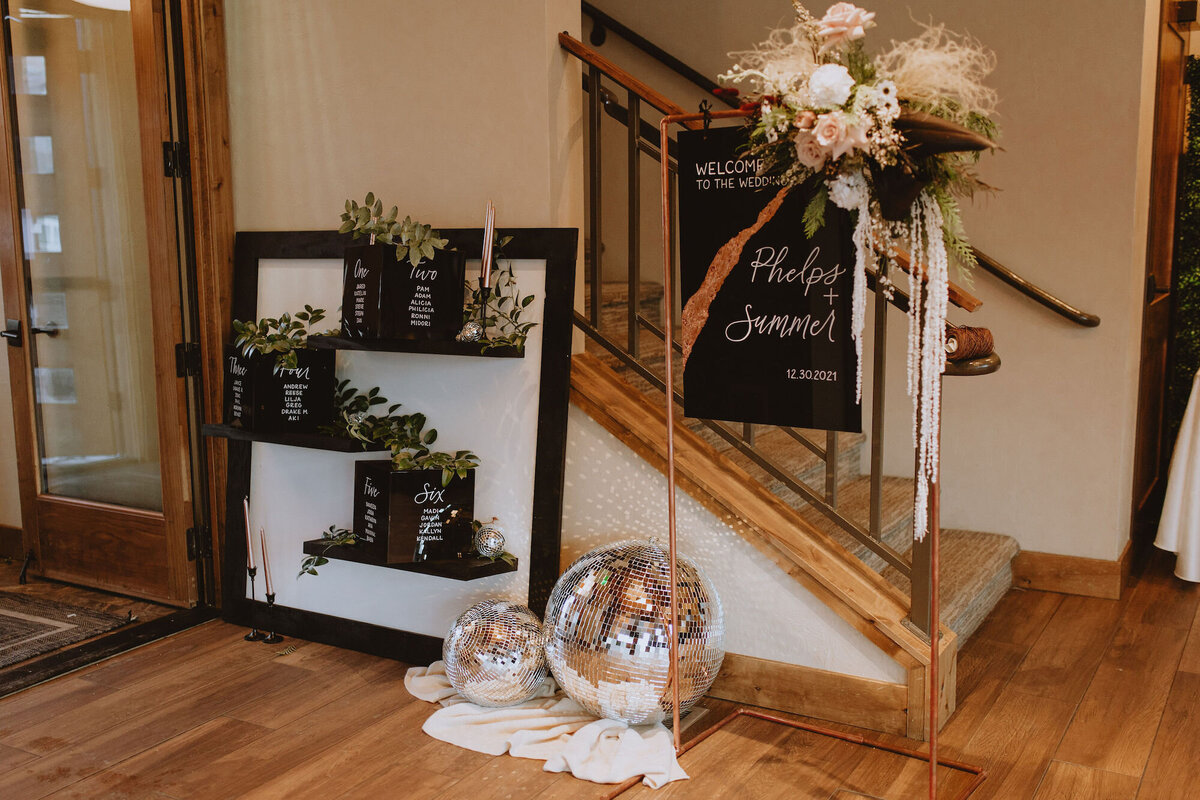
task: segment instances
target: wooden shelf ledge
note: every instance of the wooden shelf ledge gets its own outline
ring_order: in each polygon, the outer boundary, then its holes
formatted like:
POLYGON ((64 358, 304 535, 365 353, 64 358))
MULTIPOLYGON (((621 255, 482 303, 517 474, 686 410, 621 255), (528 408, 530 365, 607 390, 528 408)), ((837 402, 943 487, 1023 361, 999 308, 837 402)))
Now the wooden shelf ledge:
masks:
POLYGON ((346 453, 376 452, 387 450, 383 445, 376 443, 367 443, 360 440, 344 437, 337 437, 319 433, 268 433, 251 431, 225 424, 204 424, 200 432, 205 436, 244 441, 260 442, 346 453))
POLYGON ((462 581, 468 581, 516 571, 518 567, 516 563, 510 565, 506 561, 477 558, 390 564, 383 564, 371 559, 353 546, 336 546, 328 548, 326 540, 318 539, 303 542, 303 552, 308 555, 324 555, 327 559, 346 561, 397 570, 413 572, 462 581))
POLYGON ((395 339, 380 339, 372 340, 354 339, 338 336, 313 335, 308 338, 308 346, 314 349, 324 349, 379 352, 423 353, 427 354, 490 358, 524 358, 524 350, 509 346, 496 347, 482 353, 480 349, 483 343, 471 342, 395 339))

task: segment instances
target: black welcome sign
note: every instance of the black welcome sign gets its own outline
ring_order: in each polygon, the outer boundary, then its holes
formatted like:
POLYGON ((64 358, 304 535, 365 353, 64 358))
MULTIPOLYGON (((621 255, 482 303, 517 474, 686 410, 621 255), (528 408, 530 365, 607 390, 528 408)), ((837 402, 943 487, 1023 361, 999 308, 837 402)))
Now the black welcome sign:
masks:
POLYGON ((382 244, 349 246, 345 249, 342 310, 342 330, 346 337, 364 339, 426 339, 449 340, 460 330, 463 322, 465 255, 457 250, 438 250, 433 259, 424 259, 415 267, 408 260, 396 261, 394 247, 382 244))
POLYGON ((861 431, 861 406, 856 400, 856 350, 850 335, 854 252, 849 214, 828 203, 823 227, 811 239, 805 236, 802 217, 816 189, 815 183, 786 190, 771 178, 758 176, 758 161, 738 157, 748 138, 743 127, 679 132, 678 166, 685 412, 689 417, 844 431, 861 431))

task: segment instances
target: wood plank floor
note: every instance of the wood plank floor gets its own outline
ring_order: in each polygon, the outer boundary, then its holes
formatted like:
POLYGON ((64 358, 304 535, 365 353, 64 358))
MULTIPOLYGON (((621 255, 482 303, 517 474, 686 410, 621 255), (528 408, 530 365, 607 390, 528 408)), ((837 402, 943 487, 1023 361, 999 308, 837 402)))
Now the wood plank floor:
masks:
MULTIPOLYGON (((403 664, 295 639, 276 646, 242 642, 242 629, 216 621, 0 700, 0 797, 17 798, 464 798, 603 798, 613 789, 542 771, 539 762, 477 754, 433 740, 419 729, 433 707, 410 697, 403 688, 403 664)), ((963 649, 959 665, 961 706, 943 733, 943 755, 985 767, 989 777, 973 797, 1007 800, 1121 800, 1198 797, 1194 776, 1200 758, 1200 588, 1173 579, 1168 558, 1156 555, 1117 602, 1013 589, 963 649)), ((756 798, 903 799, 925 797, 926 766, 918 760, 743 716, 701 741, 681 759, 693 779, 653 792, 637 786, 622 797, 707 798, 748 794, 756 798)), ((686 732, 690 737, 725 716, 731 705, 713 699, 686 732)), ((942 769, 943 797, 953 796, 967 781, 965 774, 942 769)), ((920 746, 899 737, 857 731, 885 743, 920 746)))

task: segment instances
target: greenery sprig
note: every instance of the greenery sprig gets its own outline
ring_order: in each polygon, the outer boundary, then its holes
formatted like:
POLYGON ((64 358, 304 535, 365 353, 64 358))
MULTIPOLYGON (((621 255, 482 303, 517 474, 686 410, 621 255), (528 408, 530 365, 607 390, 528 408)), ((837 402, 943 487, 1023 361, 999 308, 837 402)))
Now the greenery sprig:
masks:
POLYGON ((339 233, 351 233, 354 239, 369 235, 375 240, 395 246, 396 261, 402 261, 407 257, 412 266, 418 266, 426 258, 433 259, 436 250, 445 249, 449 240, 440 237, 439 232, 406 216, 402 222, 397 221, 399 207, 393 206, 385 217, 383 213, 383 203, 369 191, 362 206, 350 199, 346 200, 339 233))
POLYGON ((502 248, 512 240, 512 236, 497 237, 495 241, 493 262, 491 268, 491 288, 485 303, 482 289, 468 280, 465 286, 468 298, 464 306, 464 323, 473 320, 483 325, 485 332, 490 331, 485 338, 480 340, 482 352, 499 347, 509 346, 523 351, 529 331, 538 323, 520 321, 524 310, 534 302, 534 294, 521 296, 510 263, 505 260, 502 248))
MULTIPOLYGON (((276 353, 275 375, 286 369, 297 369, 297 350, 306 349, 308 337, 312 332, 310 327, 325 318, 325 309, 316 309, 306 304, 303 311, 282 314, 279 318, 263 318, 256 322, 232 321, 236 336, 233 344, 246 356, 253 352, 266 355, 276 353)), ((328 331, 327 335, 334 335, 337 331, 328 331)))
POLYGON ((305 555, 301 563, 301 567, 297 577, 307 574, 317 575, 317 567, 327 564, 329 560, 324 554, 334 547, 356 544, 357 540, 353 532, 346 529, 331 525, 327 531, 322 532, 322 542, 326 544, 320 555, 305 555))
POLYGON ((442 472, 441 482, 444 487, 455 477, 466 478, 469 471, 478 467, 480 463, 478 456, 469 450, 459 450, 452 453, 430 450, 438 435, 436 429, 424 430, 427 420, 424 414, 395 414, 402 404, 390 404, 383 415, 372 413, 372 409, 389 403, 376 386, 364 393, 343 380, 337 386, 334 399, 335 422, 321 429, 331 435, 353 438, 368 444, 382 444, 392 453, 392 469, 399 471, 438 469, 442 472))

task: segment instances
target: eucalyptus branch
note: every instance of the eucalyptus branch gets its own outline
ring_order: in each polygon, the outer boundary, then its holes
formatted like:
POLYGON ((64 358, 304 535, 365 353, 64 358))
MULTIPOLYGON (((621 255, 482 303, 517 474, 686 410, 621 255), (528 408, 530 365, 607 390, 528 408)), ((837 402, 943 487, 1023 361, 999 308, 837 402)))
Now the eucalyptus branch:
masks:
MULTIPOLYGON (((325 318, 325 311, 306 304, 303 311, 282 314, 279 318, 264 318, 255 322, 233 321, 235 336, 234 344, 246 357, 253 351, 264 355, 276 353, 276 363, 274 370, 276 374, 285 369, 297 369, 297 350, 307 349, 307 341, 313 325, 325 318)), ((327 331, 326 336, 337 332, 327 331)))
POLYGON ((334 400, 335 422, 321 429, 330 435, 354 438, 366 444, 382 444, 392 453, 392 468, 397 471, 437 469, 442 471, 442 486, 448 485, 454 477, 465 478, 468 472, 478 467, 480 463, 479 457, 467 449, 452 453, 429 450, 438 435, 436 429, 425 429, 426 417, 422 413, 396 414, 401 404, 390 404, 382 415, 372 413, 373 408, 387 404, 388 400, 380 394, 379 388, 375 387, 363 393, 343 379, 336 387, 334 400))
POLYGON ((375 198, 373 192, 369 192, 361 206, 355 201, 347 198, 338 233, 350 233, 355 240, 368 235, 373 243, 379 241, 395 247, 396 261, 402 261, 407 257, 412 266, 418 266, 426 258, 433 259, 437 250, 445 249, 449 240, 441 238, 439 232, 406 216, 402 222, 397 221, 398 207, 394 206, 384 216, 382 201, 375 198))

